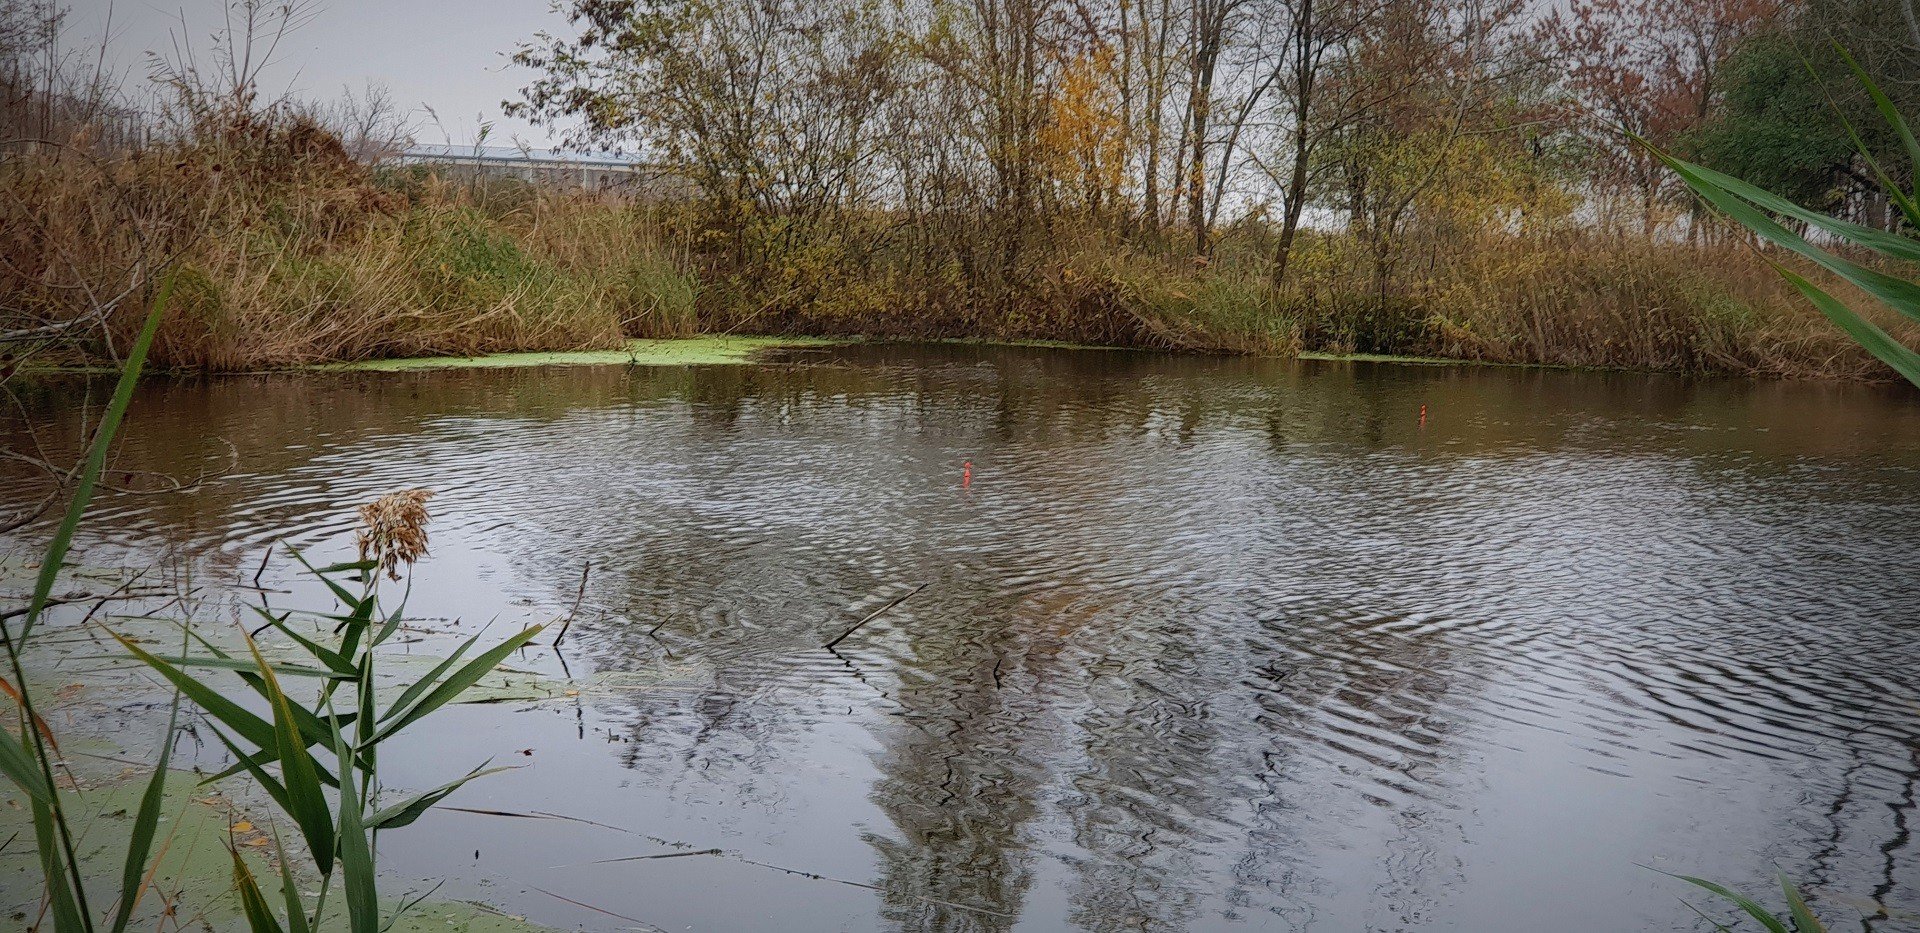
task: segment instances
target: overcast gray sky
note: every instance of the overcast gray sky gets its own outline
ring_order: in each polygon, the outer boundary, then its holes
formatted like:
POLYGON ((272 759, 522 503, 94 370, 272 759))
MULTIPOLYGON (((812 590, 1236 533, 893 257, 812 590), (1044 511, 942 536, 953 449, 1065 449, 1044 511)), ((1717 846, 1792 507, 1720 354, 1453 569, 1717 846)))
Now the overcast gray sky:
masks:
MULTIPOLYGON (((417 113, 421 142, 471 143, 482 119, 494 123, 489 142, 507 143, 514 134, 537 146, 554 142, 554 134, 502 116, 500 102, 515 97, 532 73, 509 65, 506 53, 541 29, 564 33, 565 18, 551 12, 548 0, 462 0, 458 2, 411 0, 316 0, 308 5, 309 21, 285 40, 263 84, 268 95, 290 89, 305 97, 337 97, 345 84, 358 89, 369 79, 390 87, 396 102, 415 111, 427 105, 439 113, 445 132, 417 113)), ((103 33, 109 35, 109 57, 133 82, 146 80, 145 51, 171 51, 175 35, 188 36, 203 53, 224 21, 225 0, 68 0, 67 47, 94 49, 103 33)))

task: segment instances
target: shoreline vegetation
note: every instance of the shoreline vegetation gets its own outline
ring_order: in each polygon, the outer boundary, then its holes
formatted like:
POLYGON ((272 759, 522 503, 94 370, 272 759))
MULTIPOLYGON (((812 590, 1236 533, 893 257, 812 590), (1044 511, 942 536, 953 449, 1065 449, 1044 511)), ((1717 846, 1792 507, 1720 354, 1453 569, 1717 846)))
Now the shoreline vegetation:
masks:
MULTIPOLYGON (((285 367, 215 371, 148 366, 144 378, 192 377, 205 374, 234 376, 299 373, 391 373, 466 369, 505 369, 578 366, 633 366, 654 367, 755 364, 780 351, 834 348, 872 343, 927 344, 1082 351, 1124 351, 1167 352, 1163 348, 1091 344, 1042 339, 954 337, 931 340, 893 339, 872 340, 860 335, 841 337, 701 334, 683 337, 632 338, 613 349, 508 351, 471 355, 438 355, 376 358, 346 362, 324 362, 285 367)), ((1303 350, 1289 355, 1202 353, 1206 355, 1238 355, 1319 363, 1355 363, 1414 366, 1458 366, 1606 372, 1658 372, 1615 367, 1555 363, 1513 362, 1398 354, 1350 353, 1303 350)), ((21 374, 39 376, 112 374, 118 371, 105 365, 36 363, 23 369, 21 374)), ((1664 375, 1730 375, 1710 371, 1664 375)))
MULTIPOLYGON (((345 362, 328 362, 270 368, 223 370, 148 368, 142 378, 152 379, 311 373, 392 373, 476 369, 511 369, 582 366, 629 366, 654 367, 748 365, 763 362, 778 352, 888 343, 907 345, 921 344, 1080 351, 1181 352, 1152 347, 1090 344, 1044 339, 954 337, 931 340, 897 339, 872 340, 861 335, 841 337, 700 334, 682 337, 628 339, 618 348, 589 350, 505 351, 473 355, 440 355, 377 358, 345 362)), ((1613 366, 1521 361, 1517 362, 1415 355, 1301 350, 1287 355, 1188 350, 1195 355, 1228 356, 1291 360, 1309 363, 1444 367, 1476 367, 1681 376, 1750 377, 1746 374, 1717 371, 1660 371, 1613 366)), ((108 366, 83 364, 67 365, 38 363, 21 369, 24 376, 110 375, 117 371, 108 366)), ((1893 386, 1899 380, 1872 376, 1848 381, 1893 386)))
MULTIPOLYGON (((87 277, 110 281, 136 252, 165 252, 180 271, 175 306, 153 345, 154 371, 238 372, 319 367, 404 368, 505 354, 578 354, 625 363, 635 342, 753 333, 769 340, 978 340, 1309 358, 1407 359, 1689 373, 1885 381, 1893 373, 1834 329, 1766 266, 1766 258, 1741 244, 1642 244, 1585 236, 1459 241, 1417 293, 1378 302, 1363 295, 1367 283, 1332 267, 1298 294, 1276 294, 1263 280, 1258 236, 1223 241, 1205 266, 1124 244, 1053 246, 1034 280, 1008 296, 973 295, 964 285, 912 280, 834 258, 766 280, 720 269, 691 249, 699 205, 643 203, 495 180, 460 182, 421 168, 375 170, 354 164, 315 127, 297 124, 266 130, 264 140, 152 150, 105 164, 60 149, 0 166, 0 188, 37 223, 7 225, 5 252, 50 270, 79 261, 87 277), (149 242, 126 243, 121 199, 101 199, 96 173, 146 213, 196 218, 205 229, 183 230, 151 215, 134 221, 149 242)), ((133 314, 111 309, 81 337, 33 359, 39 367, 109 363, 138 321, 133 314)), ((73 322, 93 312, 65 288, 23 286, 15 280, 8 299, 40 321, 73 322)), ((1313 235, 1304 243, 1330 257, 1355 245, 1340 234, 1313 235)), ((697 341, 685 362, 707 361, 697 341)))
MULTIPOLYGON (((270 151, 156 151, 106 168, 56 153, 37 165, 12 163, 0 175, 21 208, 69 223, 39 239, 19 224, 5 249, 57 266, 59 255, 95 255, 100 278, 111 278, 114 203, 85 203, 92 172, 111 171, 114 183, 182 215, 221 216, 214 228, 167 248, 181 270, 176 312, 163 325, 153 351, 155 371, 233 372, 314 367, 417 368, 422 357, 453 360, 502 354, 590 354, 624 362, 633 342, 750 333, 774 340, 968 340, 1327 358, 1429 360, 1689 373, 1885 381, 1893 373, 1833 329, 1750 250, 1737 243, 1644 245, 1586 238, 1463 243, 1447 268, 1417 296, 1372 307, 1339 290, 1364 285, 1331 272, 1313 296, 1277 297, 1261 282, 1255 250, 1199 268, 1123 246, 1057 256, 1042 273, 1037 294, 968 301, 965 288, 859 279, 859 267, 830 263, 787 285, 759 287, 707 270, 683 248, 682 208, 557 192, 512 183, 459 184, 423 170, 376 171, 294 155, 285 166, 242 169, 248 160, 287 157, 270 151), (245 192, 222 180, 245 172, 264 190, 245 192)), ((113 314, 95 339, 36 361, 64 365, 111 361, 111 344, 125 342, 134 316, 113 314)), ((85 314, 60 289, 26 288, 9 296, 56 322, 85 314)), ((1332 254, 1352 245, 1329 234, 1308 241, 1332 254)))

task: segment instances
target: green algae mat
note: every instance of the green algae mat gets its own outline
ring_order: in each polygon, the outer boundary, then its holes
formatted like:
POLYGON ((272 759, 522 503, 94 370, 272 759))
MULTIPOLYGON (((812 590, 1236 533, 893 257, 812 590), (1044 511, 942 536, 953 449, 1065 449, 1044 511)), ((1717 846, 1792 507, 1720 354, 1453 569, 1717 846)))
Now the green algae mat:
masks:
POLYGON ((443 356, 373 360, 315 366, 320 371, 392 372, 452 368, 504 368, 589 365, 674 366, 752 363, 762 352, 776 349, 838 345, 847 341, 821 338, 745 336, 703 336, 683 338, 633 340, 618 349, 578 351, 508 353, 468 357, 443 356))
MULTIPOLYGON (((198 774, 178 770, 168 775, 155 844, 154 868, 134 914, 133 929, 243 931, 247 929, 233 886, 230 847, 244 858, 270 898, 278 904, 279 872, 270 861, 276 849, 272 828, 255 822, 249 814, 270 812, 261 802, 231 797, 223 787, 203 785, 198 774)), ((62 781, 69 814, 76 820, 76 853, 89 891, 117 891, 132 823, 149 772, 129 765, 117 772, 81 773, 62 781)), ((30 814, 22 796, 8 784, 0 799, 0 927, 26 929, 51 921, 41 915, 42 892, 30 814)), ((535 933, 548 929, 469 901, 426 901, 410 904, 389 928, 390 933, 535 933)), ((332 897, 320 929, 344 929, 344 897, 332 897)), ((310 903, 318 882, 296 868, 295 884, 304 885, 310 903)), ((279 828, 280 842, 295 846, 299 834, 289 826, 279 828)), ((382 914, 391 917, 401 904, 398 898, 385 898, 382 914)))

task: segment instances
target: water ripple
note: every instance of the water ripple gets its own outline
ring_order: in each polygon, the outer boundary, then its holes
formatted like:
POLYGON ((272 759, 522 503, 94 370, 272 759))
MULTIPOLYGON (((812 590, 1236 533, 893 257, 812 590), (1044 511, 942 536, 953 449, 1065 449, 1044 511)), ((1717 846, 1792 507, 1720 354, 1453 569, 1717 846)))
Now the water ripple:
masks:
POLYGON ((184 498, 103 498, 84 544, 106 555, 173 546, 242 576, 270 542, 341 549, 355 503, 398 487, 434 488, 436 561, 422 567, 414 600, 437 616, 484 620, 513 605, 552 613, 594 564, 574 662, 610 672, 673 660, 713 672, 710 684, 634 692, 594 711, 604 743, 571 750, 563 794, 625 812, 643 795, 661 823, 649 830, 765 847, 770 861, 835 865, 887 889, 874 924, 897 929, 1008 928, 934 903, 987 906, 1041 929, 1375 928, 1536 929, 1539 915, 1576 929, 1686 926, 1660 881, 1631 867, 1654 857, 1736 878, 1781 867, 1814 880, 1815 895, 1865 892, 1894 907, 1920 898, 1912 824, 1920 742, 1919 554, 1909 545, 1920 470, 1920 421, 1908 399, 1864 389, 1750 386, 1587 374, 1337 367, 1114 354, 882 346, 844 350, 813 366, 518 371, 237 380, 142 402, 123 462, 177 471, 233 440, 245 468, 184 498), (828 653, 827 640, 922 583, 922 589, 828 653))

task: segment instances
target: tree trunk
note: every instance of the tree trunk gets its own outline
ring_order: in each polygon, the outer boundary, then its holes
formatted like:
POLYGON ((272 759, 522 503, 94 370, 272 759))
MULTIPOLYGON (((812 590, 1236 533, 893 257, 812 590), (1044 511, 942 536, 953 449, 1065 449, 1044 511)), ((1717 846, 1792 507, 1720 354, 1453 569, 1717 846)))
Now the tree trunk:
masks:
POLYGON ((1189 100, 1190 134, 1186 181, 1189 215, 1194 234, 1196 257, 1206 257, 1210 250, 1206 183, 1206 147, 1211 121, 1212 90, 1217 63, 1224 37, 1228 0, 1195 3, 1194 12, 1196 46, 1189 100))
POLYGON ((1293 157, 1286 194, 1282 228, 1276 249, 1271 284, 1277 293, 1284 285, 1300 221, 1304 211, 1304 200, 1310 167, 1311 143, 1309 124, 1313 104, 1317 69, 1313 54, 1314 0, 1301 0, 1292 29, 1294 41, 1295 93, 1296 122, 1293 157))

